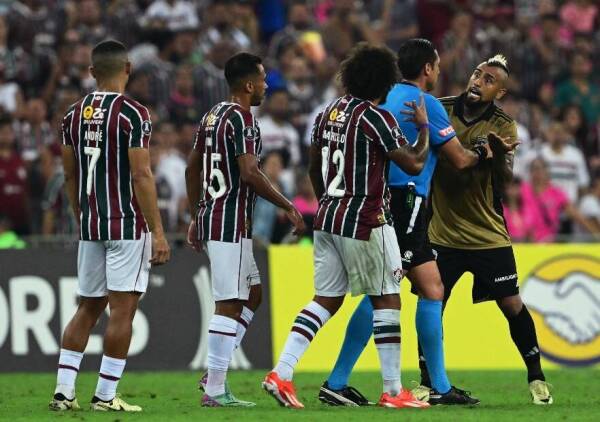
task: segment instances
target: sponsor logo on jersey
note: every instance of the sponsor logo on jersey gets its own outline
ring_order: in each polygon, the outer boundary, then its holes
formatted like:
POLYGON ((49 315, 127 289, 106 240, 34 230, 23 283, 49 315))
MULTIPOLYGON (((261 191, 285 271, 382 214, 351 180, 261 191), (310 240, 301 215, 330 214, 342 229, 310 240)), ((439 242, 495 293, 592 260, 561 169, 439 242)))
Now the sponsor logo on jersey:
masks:
POLYGON ((455 132, 455 131, 452 125, 438 131, 439 135, 443 137, 449 136, 451 134, 455 132))
POLYGON ((94 109, 92 106, 86 106, 83 111, 83 115, 84 119, 91 119, 92 115, 93 115, 94 109))
POLYGON ((540 353, 548 359, 561 364, 571 366, 591 365, 600 362, 600 259, 586 255, 569 255, 547 260, 531 272, 524 281, 521 292, 522 298, 530 310, 536 326, 539 343, 540 353))
POLYGON ((217 120, 217 116, 215 114, 211 113, 207 116, 205 125, 208 126, 214 126, 217 120))
POLYGON ((344 123, 346 121, 347 115, 344 111, 340 111, 336 108, 335 108, 330 112, 329 116, 329 120, 332 122, 344 123))
POLYGON ((494 280, 495 283, 500 283, 506 281, 512 280, 516 280, 517 278, 517 274, 515 273, 513 274, 502 276, 496 277, 494 280))
POLYGON ((84 124, 89 125, 97 125, 102 124, 105 116, 106 109, 96 107, 95 108, 89 105, 84 108, 83 113, 84 124))

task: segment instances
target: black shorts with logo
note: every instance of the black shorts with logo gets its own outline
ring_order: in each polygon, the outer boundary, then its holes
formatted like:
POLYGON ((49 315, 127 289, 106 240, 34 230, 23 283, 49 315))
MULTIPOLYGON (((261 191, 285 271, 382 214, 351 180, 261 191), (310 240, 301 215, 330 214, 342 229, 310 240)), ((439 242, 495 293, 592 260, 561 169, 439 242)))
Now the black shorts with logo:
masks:
POLYGON ((395 229, 400 249, 403 269, 407 271, 426 262, 435 260, 431 245, 429 241, 428 232, 428 222, 427 203, 426 198, 416 195, 413 185, 400 188, 390 187, 391 199, 391 210, 395 229))
POLYGON ((436 260, 445 290, 445 301, 450 296, 452 289, 456 283, 465 272, 471 272, 474 276, 472 293, 473 303, 477 303, 517 295, 519 291, 516 264, 512 246, 478 250, 467 250, 447 247, 433 244, 433 249, 437 256, 436 260))

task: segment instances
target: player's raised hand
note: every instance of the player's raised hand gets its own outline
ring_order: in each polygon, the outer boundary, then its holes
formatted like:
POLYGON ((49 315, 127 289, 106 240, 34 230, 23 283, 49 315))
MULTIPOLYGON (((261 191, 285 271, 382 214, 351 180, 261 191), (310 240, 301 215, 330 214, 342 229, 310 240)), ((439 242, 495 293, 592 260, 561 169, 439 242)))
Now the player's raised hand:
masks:
POLYGON ((199 240, 198 241, 197 230, 197 226, 195 221, 191 221, 191 222, 188 229, 187 236, 187 244, 191 247, 198 252, 202 251, 201 250, 201 244, 199 240))
POLYGON ((285 211, 286 215, 293 225, 294 227, 293 234, 297 236, 301 235, 305 230, 305 224, 302 216, 295 207, 291 206, 293 207, 285 211))
POLYGON ((152 257, 149 262, 153 265, 160 265, 164 264, 169 261, 170 257, 170 247, 166 239, 162 233, 157 234, 153 233, 152 236, 152 257))
POLYGON ((501 137, 494 132, 490 132, 487 137, 490 147, 493 153, 497 155, 503 155, 514 150, 520 143, 520 141, 510 142, 511 137, 501 137))
POLYGON ((401 113, 407 116, 403 121, 410 121, 414 122, 417 126, 428 125, 428 117, 427 112, 425 106, 423 94, 421 93, 418 106, 415 101, 405 102, 405 106, 411 108, 407 110, 400 110, 400 114, 401 113))

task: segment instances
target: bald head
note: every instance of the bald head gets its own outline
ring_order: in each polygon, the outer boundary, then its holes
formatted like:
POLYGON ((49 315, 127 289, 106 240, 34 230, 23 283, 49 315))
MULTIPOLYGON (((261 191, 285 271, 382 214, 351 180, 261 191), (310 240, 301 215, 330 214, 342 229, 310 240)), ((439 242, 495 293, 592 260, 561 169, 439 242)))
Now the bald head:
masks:
POLYGON ((91 71, 94 78, 103 80, 113 78, 124 73, 129 73, 129 65, 126 47, 120 42, 113 40, 107 40, 101 42, 94 47, 91 54, 92 62, 91 71))

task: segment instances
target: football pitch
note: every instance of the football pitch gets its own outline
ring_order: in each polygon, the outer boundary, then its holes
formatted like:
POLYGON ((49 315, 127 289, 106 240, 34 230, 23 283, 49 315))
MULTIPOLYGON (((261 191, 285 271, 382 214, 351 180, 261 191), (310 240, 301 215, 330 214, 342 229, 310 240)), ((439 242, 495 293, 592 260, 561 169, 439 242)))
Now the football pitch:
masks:
MULTIPOLYGON (((295 379, 300 398, 307 408, 303 410, 293 410, 279 407, 259 386, 265 371, 234 371, 230 377, 230 384, 234 393, 242 399, 256 401, 257 407, 249 409, 202 409, 199 404, 200 394, 195 388, 199 374, 188 372, 126 373, 119 386, 125 400, 142 406, 144 410, 141 414, 93 413, 88 410, 88 402, 94 390, 97 374, 89 372, 80 374, 77 385, 78 399, 83 410, 76 412, 56 413, 46 410, 54 388, 55 374, 0 374, 0 421, 124 421, 128 420, 149 421, 282 421, 295 420, 318 421, 328 420, 347 421, 383 420, 420 421, 556 421, 600 421, 600 399, 597 393, 600 389, 600 372, 593 370, 558 370, 547 372, 548 381, 553 384, 555 404, 547 407, 533 406, 530 401, 523 371, 450 371, 450 377, 456 385, 471 389, 483 402, 475 408, 439 407, 422 410, 413 409, 353 408, 335 408, 323 405, 316 398, 318 390, 325 377, 324 373, 298 373, 295 379)), ((352 384, 373 400, 378 397, 380 390, 380 375, 375 372, 358 372, 353 375, 352 384)), ((418 378, 415 371, 405 371, 402 376, 405 387, 418 378)))

